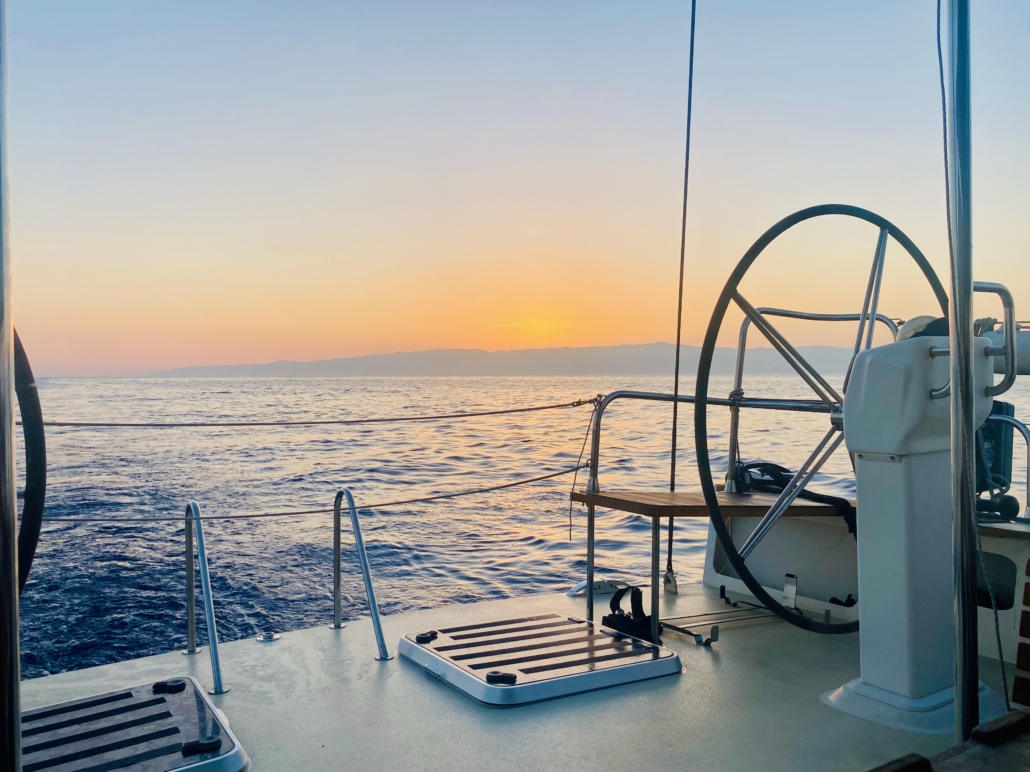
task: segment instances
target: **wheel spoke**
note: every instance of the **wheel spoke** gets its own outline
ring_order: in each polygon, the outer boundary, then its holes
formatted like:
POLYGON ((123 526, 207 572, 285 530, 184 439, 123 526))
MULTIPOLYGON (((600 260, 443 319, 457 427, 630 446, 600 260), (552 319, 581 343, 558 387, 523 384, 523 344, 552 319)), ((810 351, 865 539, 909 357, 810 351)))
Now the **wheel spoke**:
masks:
POLYGON ((881 228, 878 238, 864 300, 853 352, 845 376, 843 388, 846 393, 857 355, 863 348, 863 337, 865 337, 865 350, 871 347, 877 312, 878 302, 884 266, 888 232, 886 228, 881 228))
POLYGON ((734 292, 733 299, 773 346, 806 382, 824 402, 832 406, 843 405, 843 398, 837 392, 804 358, 769 321, 738 292, 734 292))
POLYGON ((837 427, 831 427, 785 488, 742 546, 738 551, 742 559, 746 559, 782 515, 788 508, 843 441, 843 433, 834 437, 838 430, 837 427))

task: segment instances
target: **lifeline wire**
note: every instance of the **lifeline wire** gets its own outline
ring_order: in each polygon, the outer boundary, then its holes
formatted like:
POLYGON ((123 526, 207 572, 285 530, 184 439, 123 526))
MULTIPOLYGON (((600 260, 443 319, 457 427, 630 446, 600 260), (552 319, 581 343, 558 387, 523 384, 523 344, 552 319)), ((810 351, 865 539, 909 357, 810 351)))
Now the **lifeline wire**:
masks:
POLYGON ((295 421, 219 422, 87 422, 45 421, 43 426, 71 428, 199 428, 244 427, 304 426, 327 425, 347 425, 425 421, 466 418, 530 412, 554 409, 578 407, 589 404, 597 405, 598 398, 587 400, 578 400, 566 403, 487 411, 430 415, 355 419, 336 419, 295 421))
POLYGON ((603 397, 599 395, 587 424, 587 429, 583 441, 577 463, 576 471, 572 483, 570 495, 569 512, 569 541, 572 542, 573 516, 573 503, 571 494, 575 492, 575 488, 578 477, 578 470, 591 465, 582 465, 582 459, 593 424, 594 418, 600 405, 600 401, 603 397))
MULTIPOLYGON (((70 517, 45 517, 43 522, 82 522, 105 523, 148 522, 183 522, 187 520, 227 520, 298 516, 333 513, 333 508, 236 515, 207 515, 196 518, 189 518, 167 516, 120 518, 70 517)), ((383 508, 448 499, 496 491, 542 481, 576 472, 590 465, 582 464, 562 470, 535 477, 487 487, 411 499, 357 506, 358 511, 383 508)))
MULTIPOLYGON (((682 207, 677 320, 674 378, 673 420, 672 425, 670 483, 670 491, 675 491, 677 445, 678 411, 683 297, 683 289, 685 265, 685 245, 687 214, 692 106, 696 9, 696 0, 691 0, 691 19, 689 51, 687 108, 684 179, 682 207)), ((669 517, 666 573, 673 572, 672 559, 674 518, 669 517)))
MULTIPOLYGON (((950 176, 948 146, 947 100, 944 75, 941 28, 941 0, 937 0, 936 12, 936 38, 942 109, 946 204, 947 208, 947 227, 949 250, 949 256, 954 263, 954 250, 950 214, 951 210, 949 182, 950 176)), ((976 548, 980 570, 983 574, 992 606, 999 659, 1001 670, 1006 711, 1011 711, 1005 663, 1001 638, 997 602, 984 564, 979 529, 974 526, 973 530, 976 538, 976 548)), ((1028 495, 1030 495, 1030 481, 1028 481, 1028 495)))

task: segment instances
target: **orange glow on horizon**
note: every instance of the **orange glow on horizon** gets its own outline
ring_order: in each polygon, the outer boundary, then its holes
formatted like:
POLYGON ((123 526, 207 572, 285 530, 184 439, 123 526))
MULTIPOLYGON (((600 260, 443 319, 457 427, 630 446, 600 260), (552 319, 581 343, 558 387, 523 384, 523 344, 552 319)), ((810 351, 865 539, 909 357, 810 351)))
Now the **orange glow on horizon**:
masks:
MULTIPOLYGON (((12 5, 8 22, 10 219, 14 319, 38 375, 133 375, 187 366, 318 359, 447 348, 514 349, 675 341, 683 174, 689 4, 660 4, 647 14, 615 6, 484 4, 475 12, 446 2, 424 17, 416 7, 239 4, 220 8, 136 3, 132 14, 66 1, 60 14, 32 2, 12 5)), ((692 127, 682 342, 699 346, 719 293, 737 261, 766 229, 791 212, 828 201, 863 206, 893 221, 923 250, 946 285, 948 272, 939 101, 932 13, 915 3, 887 25, 855 4, 765 4, 753 1, 699 8, 698 66, 692 127)), ((1019 3, 984 4, 974 30, 976 115, 975 278, 1007 284, 1024 318, 1030 305, 1030 273, 1025 270, 1030 161, 1024 134, 1030 114, 1021 78, 1030 65, 1019 3)), ((764 253, 741 287, 751 304, 835 312, 859 310, 877 235, 869 225, 835 218, 793 230, 764 253)), ((924 280, 895 244, 889 252, 880 311, 904 318, 937 311, 924 280)), ((797 345, 853 345, 852 325, 781 323, 797 345)), ((719 344, 734 345, 740 316, 732 309, 719 344)), ((1001 315, 988 298, 976 297, 978 315, 1001 315)))

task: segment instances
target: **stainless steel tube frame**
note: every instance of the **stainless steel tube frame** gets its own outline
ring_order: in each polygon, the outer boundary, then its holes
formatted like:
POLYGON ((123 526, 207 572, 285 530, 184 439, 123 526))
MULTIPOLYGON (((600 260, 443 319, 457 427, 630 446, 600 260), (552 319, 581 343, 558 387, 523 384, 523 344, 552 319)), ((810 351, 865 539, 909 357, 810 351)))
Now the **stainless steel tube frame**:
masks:
MULTIPOLYGON (((860 345, 861 333, 868 314, 869 296, 861 314, 832 314, 814 313, 766 307, 756 309, 760 314, 813 321, 860 321, 859 341, 856 346, 860 345)), ((732 473, 739 458, 739 408, 731 407, 729 456, 725 488, 726 492, 735 492, 735 483, 732 473)), ((751 325, 751 318, 745 314, 738 336, 738 343, 734 374, 733 393, 742 396, 743 373, 748 331, 751 325)), ((892 319, 883 314, 877 313, 874 320, 886 325, 895 340, 898 333, 898 327, 892 319)), ((872 294, 878 257, 874 262, 867 296, 872 294)), ((849 374, 854 360, 854 355, 848 369, 849 374)), ((847 379, 844 387, 846 391, 847 379)))
MULTIPOLYGON (((625 399, 664 402, 694 403, 694 397, 690 395, 680 395, 674 398, 671 394, 630 390, 618 390, 607 395, 601 400, 594 415, 591 436, 590 474, 588 485, 589 492, 599 492, 598 478, 601 426, 604 413, 609 405, 616 400, 625 399)), ((832 408, 823 401, 809 400, 750 398, 708 398, 709 405, 743 408, 831 414, 832 408)))
POLYGON ((1003 304, 1004 322, 1004 355, 1006 362, 1004 375, 1001 382, 986 389, 986 394, 993 397, 1004 393, 1009 390, 1014 383, 1017 375, 1018 367, 1017 345, 1018 335, 1014 300, 1010 291, 1002 284, 990 282, 973 282, 973 292, 997 294, 1003 304))
POLYGON ((345 625, 342 620, 342 603, 341 578, 342 560, 341 553, 342 549, 341 542, 341 515, 340 506, 341 498, 338 493, 333 512, 334 539, 333 560, 333 586, 334 614, 333 629, 342 629, 345 625))
POLYGON ((199 507, 195 501, 191 501, 187 507, 187 516, 192 518, 196 531, 197 556, 200 570, 206 621, 208 629, 210 663, 212 672, 213 686, 209 693, 217 695, 226 693, 230 690, 223 685, 219 658, 217 632, 213 606, 212 592, 204 539, 202 522, 200 518, 199 507))
MULTIPOLYGON (((603 416, 608 406, 615 401, 621 399, 694 404, 693 395, 680 395, 676 397, 670 394, 625 390, 619 390, 606 395, 598 405, 593 417, 591 435, 590 472, 588 482, 588 492, 596 492, 600 490, 598 477, 601 430, 603 416)), ((824 402, 812 400, 731 399, 708 399, 709 404, 725 406, 732 408, 747 408, 804 412, 830 413, 832 408, 824 402)), ((594 618, 595 532, 596 507, 588 503, 587 544, 587 584, 586 593, 587 617, 591 622, 594 618)), ((656 553, 653 529, 652 532, 652 578, 655 582, 656 553)), ((653 589, 652 608, 657 601, 656 584, 653 589)))
POLYGON ((820 399, 831 405, 843 405, 843 397, 822 377, 769 321, 738 292, 734 292, 732 297, 738 306, 752 321, 772 345, 809 385, 820 399))
POLYGON ((362 572, 377 644, 378 653, 376 659, 382 661, 390 660, 394 657, 388 652, 382 630, 379 612, 373 586, 366 552, 363 540, 357 511, 352 493, 348 488, 344 488, 337 492, 334 504, 334 516, 338 518, 343 498, 347 499, 356 547, 362 572))
MULTIPOLYGON (((985 352, 987 356, 1004 356, 1006 361, 1005 372, 1002 381, 985 389, 985 395, 995 397, 1008 391, 1014 383, 1018 373, 1018 331, 1015 316, 1014 300, 1010 292, 1004 285, 990 282, 973 282, 973 291, 977 292, 997 294, 1002 301, 1004 316, 1004 345, 1000 347, 988 347, 985 352)), ((951 379, 948 383, 939 388, 931 390, 930 396, 934 399, 942 399, 950 396, 951 379)), ((931 357, 950 356, 950 348, 934 347, 930 349, 931 357)))
POLYGON ((187 647, 183 654, 190 655, 197 653, 199 649, 196 645, 196 611, 195 588, 195 574, 193 512, 189 506, 186 511, 186 516, 184 525, 186 589, 187 623, 187 647))
POLYGON ((1012 426, 1023 436, 1027 449, 1027 502, 1024 511, 1024 518, 1030 518, 1030 429, 1019 420, 1009 416, 996 414, 991 414, 987 420, 1008 424, 1012 426))

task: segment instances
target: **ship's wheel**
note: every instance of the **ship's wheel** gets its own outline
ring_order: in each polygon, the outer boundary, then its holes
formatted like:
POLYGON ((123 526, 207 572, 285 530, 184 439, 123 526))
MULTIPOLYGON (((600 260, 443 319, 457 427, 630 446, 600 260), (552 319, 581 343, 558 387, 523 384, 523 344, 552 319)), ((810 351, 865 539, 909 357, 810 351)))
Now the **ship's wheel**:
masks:
MULTIPOLYGON (((748 569, 746 559, 843 441, 843 396, 857 352, 872 345, 873 328, 878 321, 888 325, 896 335, 895 323, 877 311, 886 247, 890 237, 901 245, 920 269, 940 305, 942 314, 947 314, 948 298, 939 278, 915 244, 894 224, 868 210, 848 205, 828 204, 801 210, 781 220, 763 234, 739 261, 719 297, 705 336, 697 373, 694 412, 696 453, 700 480, 712 525, 731 565, 750 592, 769 609, 790 623, 805 630, 827 634, 851 633, 858 630, 858 621, 836 623, 815 620, 786 607, 773 598, 748 569), (748 326, 754 326, 813 390, 816 400, 781 400, 783 408, 823 413, 827 415, 828 430, 746 540, 739 547, 735 544, 719 504, 709 456, 707 410, 711 369, 717 341, 731 301, 746 315, 741 332, 735 386, 730 398, 744 404, 741 386, 743 354, 748 326), (801 312, 754 308, 740 293, 739 287, 746 274, 770 243, 795 225, 815 218, 830 215, 853 217, 875 226, 879 232, 862 314, 807 314, 801 312), (807 361, 770 320, 774 315, 807 319, 857 320, 860 324, 854 351, 840 392, 807 361)), ((739 405, 731 408, 731 439, 728 484, 732 490, 738 454, 737 439, 739 405)))

